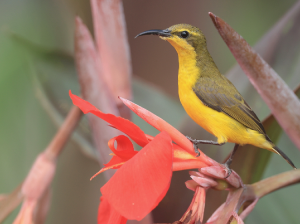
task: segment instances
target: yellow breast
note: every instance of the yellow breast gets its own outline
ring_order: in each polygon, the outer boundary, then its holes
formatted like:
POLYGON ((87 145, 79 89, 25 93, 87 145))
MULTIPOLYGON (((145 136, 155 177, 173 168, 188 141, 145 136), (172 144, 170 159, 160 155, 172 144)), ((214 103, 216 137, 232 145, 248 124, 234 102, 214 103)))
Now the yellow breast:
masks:
POLYGON ((225 121, 227 116, 208 107, 204 105, 200 99, 196 95, 193 90, 193 87, 201 74, 200 68, 196 64, 196 52, 189 49, 176 49, 178 53, 179 57, 179 63, 178 86, 179 96, 181 103, 188 114, 195 122, 201 126, 206 130, 219 138, 221 142, 227 142, 227 137, 223 135, 223 131, 218 129, 219 125, 216 124, 216 121, 222 119, 222 117, 225 121))

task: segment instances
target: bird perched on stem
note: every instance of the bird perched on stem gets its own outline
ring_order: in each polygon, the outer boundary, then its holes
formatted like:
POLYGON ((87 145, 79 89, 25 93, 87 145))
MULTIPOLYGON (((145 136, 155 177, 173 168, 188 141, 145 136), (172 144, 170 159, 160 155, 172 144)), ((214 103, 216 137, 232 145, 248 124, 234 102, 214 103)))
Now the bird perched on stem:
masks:
POLYGON ((209 132, 217 137, 217 142, 206 140, 194 140, 188 137, 189 140, 193 142, 195 151, 199 157, 200 154, 196 144, 205 144, 222 145, 227 142, 232 142, 236 144, 229 158, 224 164, 228 171, 227 178, 231 173, 230 165, 234 154, 240 145, 250 144, 276 153, 283 157, 295 170, 296 168, 293 163, 271 140, 267 135, 263 126, 256 115, 235 87, 225 76, 221 74, 207 49, 206 39, 201 30, 188 24, 179 24, 170 27, 164 30, 150 30, 140 33, 135 37, 146 35, 158 35, 161 39, 166 40, 175 48, 178 54, 179 62, 178 84, 180 101, 189 116, 199 125, 209 132))

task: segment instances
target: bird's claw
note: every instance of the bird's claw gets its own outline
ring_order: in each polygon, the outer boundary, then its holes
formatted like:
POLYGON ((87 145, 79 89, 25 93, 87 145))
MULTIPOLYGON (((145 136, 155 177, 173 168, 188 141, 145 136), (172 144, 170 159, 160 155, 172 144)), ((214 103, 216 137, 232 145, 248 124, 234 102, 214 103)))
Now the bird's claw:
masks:
POLYGON ((197 155, 195 156, 198 157, 200 156, 200 153, 196 144, 193 143, 194 150, 197 155))
POLYGON ((232 161, 227 161, 222 165, 224 165, 226 169, 228 174, 227 175, 225 178, 226 179, 231 175, 232 171, 233 170, 229 168, 229 166, 231 162, 232 161))
POLYGON ((197 143, 194 143, 198 141, 197 140, 190 138, 192 137, 186 136, 186 138, 192 142, 194 149, 195 153, 197 154, 196 157, 199 157, 200 155, 200 153, 197 146, 197 143))
POLYGON ((185 137, 193 143, 193 144, 197 144, 198 142, 198 140, 196 139, 192 139, 191 137, 187 136, 185 137))

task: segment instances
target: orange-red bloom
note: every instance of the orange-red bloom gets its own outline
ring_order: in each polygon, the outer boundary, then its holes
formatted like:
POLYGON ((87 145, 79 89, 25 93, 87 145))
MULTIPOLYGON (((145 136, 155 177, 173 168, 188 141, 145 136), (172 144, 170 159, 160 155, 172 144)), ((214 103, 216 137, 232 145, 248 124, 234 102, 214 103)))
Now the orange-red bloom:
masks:
MULTIPOLYGON (((101 188, 103 198, 99 210, 98 223, 120 223, 125 219, 141 220, 153 209, 155 208, 165 195, 169 187, 172 175, 172 171, 208 167, 215 167, 220 170, 224 170, 221 165, 201 152, 200 157, 195 157, 196 153, 194 151, 192 143, 183 135, 179 131, 163 120, 145 109, 127 100, 120 98, 127 106, 143 119, 162 132, 154 137, 145 134, 137 125, 126 119, 109 114, 105 114, 89 103, 77 96, 72 94, 70 90, 70 96, 74 104, 78 106, 84 113, 91 113, 106 121, 113 127, 123 132, 128 136, 120 135, 110 140, 108 144, 110 149, 113 151, 113 156, 110 162, 104 165, 105 167, 95 175, 108 169, 118 169, 114 176, 101 188), (143 148, 139 152, 134 150, 131 139, 143 148), (105 210, 109 211, 109 215, 103 216, 105 210), (117 148, 115 149, 114 144, 117 140, 117 148)), ((237 183, 237 177, 234 171, 227 181, 237 183)), ((218 178, 223 178, 227 175, 220 173, 218 178)))

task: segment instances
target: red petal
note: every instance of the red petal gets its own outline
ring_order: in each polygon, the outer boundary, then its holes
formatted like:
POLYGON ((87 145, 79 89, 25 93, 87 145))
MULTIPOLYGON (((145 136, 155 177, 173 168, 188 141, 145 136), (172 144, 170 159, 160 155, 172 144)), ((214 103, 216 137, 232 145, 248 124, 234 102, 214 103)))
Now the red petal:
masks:
POLYGON ((129 139, 129 138, 123 135, 121 135, 111 139, 108 143, 109 148, 113 151, 116 156, 121 158, 125 161, 126 161, 133 157, 139 151, 134 151, 134 147, 132 143, 129 139), (115 149, 114 144, 116 140, 117 142, 117 149, 115 149))
POLYGON ((172 143, 170 136, 165 131, 159 134, 136 155, 122 166, 115 174, 101 189, 102 194, 109 202, 120 214, 128 219, 140 220, 146 216, 151 210, 155 208, 165 195, 169 187, 172 174, 172 162, 173 158, 172 143))
POLYGON ((104 120, 115 127, 119 130, 126 134, 134 141, 139 145, 143 147, 144 146, 149 143, 146 137, 144 132, 136 125, 132 122, 128 120, 121 117, 116 117, 115 115, 111 114, 106 114, 97 109, 97 108, 88 102, 75 95, 71 93, 71 89, 69 92, 70 97, 72 100, 74 105, 78 106, 83 112, 84 114, 89 113, 91 113, 95 115, 104 120))
MULTIPOLYGON (((126 106, 127 106, 134 112, 144 120, 151 125, 160 131, 165 131, 169 134, 173 141, 177 143, 180 147, 187 151, 192 155, 194 156, 196 155, 194 151, 193 144, 181 133, 175 128, 165 121, 159 117, 155 115, 149 111, 135 104, 130 101, 120 97, 120 98, 126 106)), ((199 159, 200 159, 207 165, 205 166, 215 165, 219 165, 217 162, 208 157, 203 153, 200 151, 201 155, 199 159)))
POLYGON ((101 200, 98 211, 98 224, 126 224, 127 220, 126 218, 122 216, 115 210, 111 207, 108 201, 108 200, 103 197, 101 197, 101 200))

